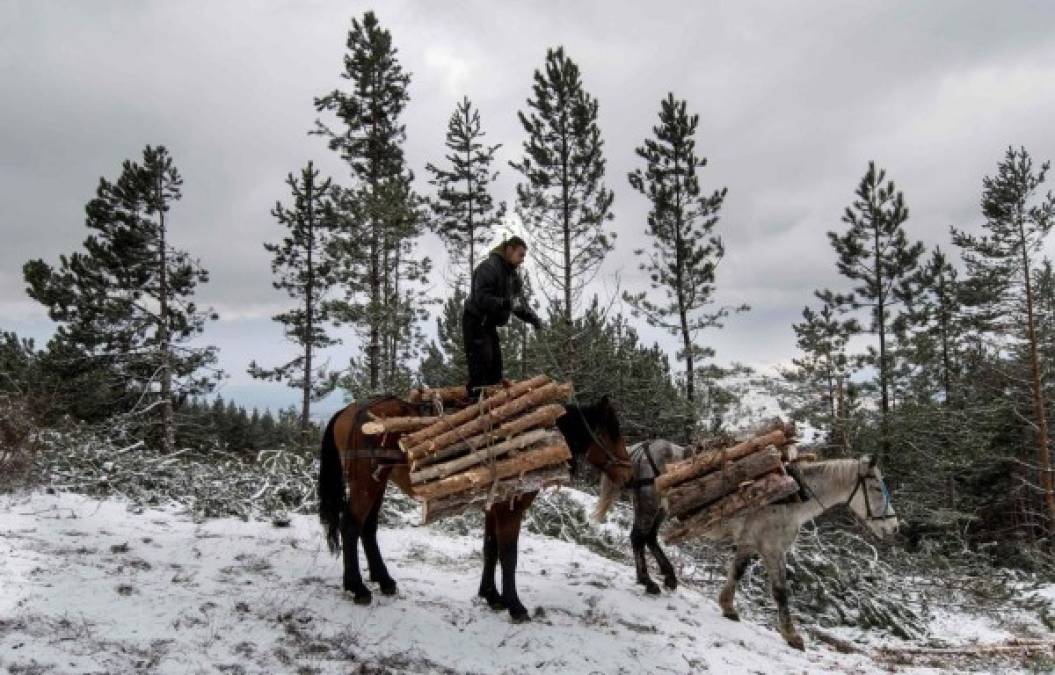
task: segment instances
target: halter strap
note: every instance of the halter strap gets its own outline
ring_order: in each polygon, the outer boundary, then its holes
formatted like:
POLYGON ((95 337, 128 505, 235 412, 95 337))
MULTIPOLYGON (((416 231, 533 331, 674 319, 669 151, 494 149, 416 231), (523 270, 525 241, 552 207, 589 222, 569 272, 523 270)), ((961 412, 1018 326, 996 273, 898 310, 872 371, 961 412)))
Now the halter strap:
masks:
POLYGON ((606 462, 601 468, 602 471, 612 465, 630 467, 633 465, 629 461, 620 459, 609 449, 607 445, 600 440, 594 432, 592 427, 585 416, 580 405, 574 406, 580 417, 589 435, 595 443, 606 454, 606 462))
POLYGON ((651 443, 648 442, 642 445, 642 451, 649 463, 652 470, 652 476, 647 478, 639 478, 635 479, 628 484, 629 488, 636 491, 644 487, 654 485, 661 472, 658 467, 651 452, 651 443))
MULTIPOLYGON (((867 488, 862 493, 865 501, 867 521, 878 521, 896 518, 896 514, 889 513, 890 497, 885 482, 877 478, 883 491, 884 499, 883 508, 879 515, 874 515, 871 506, 867 488)), ((842 504, 848 508, 859 490, 866 485, 866 481, 870 474, 862 474, 858 471, 857 481, 849 496, 842 504)), ((827 506, 822 502, 815 492, 808 484, 803 476, 801 480, 801 485, 810 496, 818 502, 824 511, 828 510, 827 506)))

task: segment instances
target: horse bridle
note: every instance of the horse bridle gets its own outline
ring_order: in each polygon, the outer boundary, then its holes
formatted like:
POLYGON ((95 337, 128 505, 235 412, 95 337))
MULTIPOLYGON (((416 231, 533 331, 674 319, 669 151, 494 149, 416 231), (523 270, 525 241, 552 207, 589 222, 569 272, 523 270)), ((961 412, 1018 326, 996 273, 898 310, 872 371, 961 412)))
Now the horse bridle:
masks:
POLYGON ((862 492, 866 508, 866 516, 867 521, 881 521, 896 518, 896 514, 889 512, 890 500, 889 492, 883 480, 874 475, 870 471, 864 474, 858 473, 858 480, 845 503, 848 508, 856 494, 864 488, 862 492), (874 515, 871 507, 867 484, 867 478, 874 478, 878 480, 883 493, 883 507, 882 512, 878 515, 874 515))
POLYGON ((632 467, 632 463, 628 460, 619 459, 610 448, 598 438, 589 422, 583 413, 581 406, 577 405, 575 407, 586 428, 588 433, 594 442, 604 453, 606 457, 606 461, 604 465, 599 468, 602 472, 610 466, 619 466, 632 467))
MULTIPOLYGON (((884 481, 873 474, 871 467, 868 472, 862 474, 859 470, 856 484, 843 505, 849 508, 856 494, 864 488, 862 493, 864 498, 866 510, 866 522, 880 521, 897 518, 897 514, 889 512, 890 502, 889 492, 884 481), (878 480, 884 496, 884 502, 882 511, 878 516, 873 513, 867 488, 867 478, 873 478, 878 480)), ((825 511, 829 510, 803 478, 802 485, 812 498, 816 500, 825 511)))

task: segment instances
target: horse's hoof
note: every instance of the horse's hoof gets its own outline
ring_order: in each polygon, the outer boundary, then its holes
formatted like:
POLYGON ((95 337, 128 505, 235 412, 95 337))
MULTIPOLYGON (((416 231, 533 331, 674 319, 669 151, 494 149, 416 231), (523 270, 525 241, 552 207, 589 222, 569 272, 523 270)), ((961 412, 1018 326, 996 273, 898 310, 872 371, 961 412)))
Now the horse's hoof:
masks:
POLYGON ((673 577, 666 577, 664 581, 664 585, 667 589, 672 591, 676 589, 678 585, 678 582, 676 578, 672 576, 673 577))
POLYGON ((511 609, 509 611, 512 622, 517 624, 530 622, 531 618, 527 609, 522 606, 520 607, 511 609))
POLYGON ((393 596, 397 594, 398 587, 396 582, 393 580, 388 580, 388 581, 380 583, 379 587, 382 594, 386 596, 393 596))
POLYGON ((652 595, 659 595, 661 592, 659 586, 654 583, 650 581, 646 585, 646 593, 652 595))
POLYGON ((723 610, 722 613, 723 617, 732 621, 740 622, 740 616, 736 610, 723 610))
POLYGON ((365 606, 371 604, 372 600, 372 594, 368 591, 363 592, 358 592, 353 595, 353 601, 355 604, 365 606))
POLYGON ((499 611, 507 609, 507 606, 504 600, 497 591, 483 591, 478 594, 478 596, 485 600, 490 608, 491 610, 499 611))
POLYGON ((790 635, 786 635, 785 639, 788 645, 796 649, 803 651, 805 650, 805 646, 804 641, 802 637, 796 633, 790 635))

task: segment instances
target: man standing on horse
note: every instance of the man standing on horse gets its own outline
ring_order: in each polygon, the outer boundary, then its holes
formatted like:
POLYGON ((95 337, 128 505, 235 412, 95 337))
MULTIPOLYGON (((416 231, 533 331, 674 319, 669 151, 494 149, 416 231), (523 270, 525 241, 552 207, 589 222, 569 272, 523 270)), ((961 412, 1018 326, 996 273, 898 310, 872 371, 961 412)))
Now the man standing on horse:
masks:
POLYGON ((527 245, 521 237, 513 236, 495 247, 487 258, 477 266, 472 275, 470 294, 465 303, 462 318, 463 336, 469 375, 467 389, 470 397, 475 398, 482 386, 498 384, 503 380, 502 356, 497 328, 506 325, 511 313, 538 330, 543 323, 523 298, 523 282, 517 270, 524 261, 527 253, 527 245))

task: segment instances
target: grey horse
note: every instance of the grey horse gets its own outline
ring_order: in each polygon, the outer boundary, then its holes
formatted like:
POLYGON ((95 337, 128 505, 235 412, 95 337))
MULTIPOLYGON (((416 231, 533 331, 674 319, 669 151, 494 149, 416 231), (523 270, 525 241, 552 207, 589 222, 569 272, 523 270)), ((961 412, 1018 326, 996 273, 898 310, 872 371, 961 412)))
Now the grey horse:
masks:
POLYGON ((734 602, 737 585, 754 556, 760 556, 767 571, 772 593, 778 609, 778 630, 789 645, 804 650, 804 643, 795 626, 789 609, 786 579, 786 553, 796 539, 803 524, 836 507, 847 506, 854 516, 878 537, 887 538, 896 533, 898 526, 896 514, 879 468, 871 457, 865 456, 858 459, 841 459, 799 464, 799 472, 808 500, 770 505, 743 515, 730 518, 704 536, 714 540, 731 540, 736 550, 729 566, 729 576, 719 596, 719 604, 725 618, 740 620, 734 602))
MULTIPOLYGON (((635 559, 637 583, 643 585, 649 594, 660 594, 660 588, 649 576, 645 552, 646 548, 652 553, 664 578, 664 585, 672 591, 678 586, 674 568, 660 546, 657 537, 658 531, 666 516, 666 511, 654 483, 656 477, 664 471, 668 463, 684 459, 688 453, 686 448, 666 440, 659 439, 636 444, 628 448, 634 477, 624 487, 633 491, 634 520, 630 538, 635 559)), ((618 497, 619 489, 602 476, 601 496, 595 514, 596 519, 601 520, 613 501, 618 497)))

